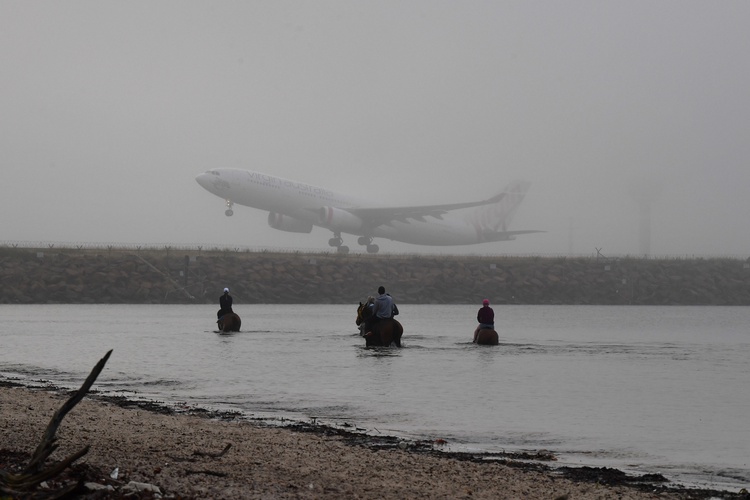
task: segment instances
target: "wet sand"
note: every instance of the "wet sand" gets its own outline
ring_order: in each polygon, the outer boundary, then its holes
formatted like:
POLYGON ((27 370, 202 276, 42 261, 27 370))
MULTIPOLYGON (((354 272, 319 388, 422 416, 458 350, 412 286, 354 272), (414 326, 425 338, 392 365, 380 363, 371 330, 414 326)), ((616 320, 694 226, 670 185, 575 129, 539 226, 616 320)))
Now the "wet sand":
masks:
MULTIPOLYGON (((90 450, 65 477, 70 481, 82 476, 86 481, 113 486, 116 491, 92 493, 92 498, 122 498, 124 485, 132 481, 158 486, 163 495, 178 498, 252 499, 257 498, 434 499, 440 498, 515 499, 630 499, 709 498, 711 491, 669 489, 657 483, 636 482, 613 469, 575 469, 569 478, 545 465, 549 455, 541 453, 529 462, 516 455, 492 457, 439 452, 440 443, 405 443, 395 438, 367 436, 337 428, 303 424, 275 427, 234 415, 177 409, 94 394, 80 402, 65 418, 57 433, 59 447, 49 460, 60 460, 88 445, 90 450), (117 480, 109 476, 117 468, 117 480)), ((50 418, 70 395, 53 390, 30 389, 3 382, 0 386, 0 468, 10 469, 24 462, 37 446, 50 418)), ((151 498, 153 493, 141 493, 139 498, 151 498)), ((745 498, 733 493, 722 498, 745 498)))

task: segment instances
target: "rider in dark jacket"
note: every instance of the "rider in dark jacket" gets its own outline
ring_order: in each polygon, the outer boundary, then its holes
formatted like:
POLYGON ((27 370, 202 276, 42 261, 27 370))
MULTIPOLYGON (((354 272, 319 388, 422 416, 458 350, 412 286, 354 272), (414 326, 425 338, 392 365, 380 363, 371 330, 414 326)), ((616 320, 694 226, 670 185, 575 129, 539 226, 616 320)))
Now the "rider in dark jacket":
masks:
POLYGON ((480 330, 484 328, 494 329, 494 313, 493 309, 489 305, 489 300, 484 298, 483 303, 483 307, 478 310, 477 316, 477 320, 479 324, 475 330, 474 334, 474 338, 473 342, 476 342, 477 336, 480 330))
POLYGON ((229 295, 229 288, 224 288, 224 294, 219 298, 220 308, 217 314, 217 318, 220 318, 226 314, 233 312, 232 307, 233 299, 231 295, 229 295))

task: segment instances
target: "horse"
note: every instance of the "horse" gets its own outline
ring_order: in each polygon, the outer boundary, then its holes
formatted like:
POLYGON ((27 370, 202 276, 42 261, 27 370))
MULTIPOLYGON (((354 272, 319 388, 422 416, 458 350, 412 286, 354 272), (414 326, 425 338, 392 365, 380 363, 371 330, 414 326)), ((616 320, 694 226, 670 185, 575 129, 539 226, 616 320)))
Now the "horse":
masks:
POLYGON ((488 328, 483 328, 479 330, 476 338, 475 343, 481 345, 499 345, 499 338, 497 333, 494 329, 488 328))
POLYGON ((231 332, 239 332, 241 325, 241 319, 237 314, 232 312, 222 315, 217 321, 217 325, 219 330, 224 333, 231 332))
MULTIPOLYGON (((390 319, 381 319, 373 324, 371 333, 363 335, 366 341, 366 346, 390 346, 392 342, 398 347, 401 348, 401 339, 403 332, 403 326, 396 320, 392 318, 390 319)), ((356 323, 361 329, 365 329, 363 323, 368 323, 372 316, 372 309, 368 306, 372 303, 369 301, 364 304, 360 302, 357 311, 356 323)))

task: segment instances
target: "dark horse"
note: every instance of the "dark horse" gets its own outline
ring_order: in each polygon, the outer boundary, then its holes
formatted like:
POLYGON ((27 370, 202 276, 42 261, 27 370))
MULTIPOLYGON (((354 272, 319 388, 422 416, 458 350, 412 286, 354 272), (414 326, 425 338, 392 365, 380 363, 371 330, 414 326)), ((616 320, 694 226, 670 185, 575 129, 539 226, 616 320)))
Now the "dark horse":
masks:
POLYGON ((239 332, 241 325, 241 319, 237 314, 232 312, 222 315, 217 321, 218 328, 222 333, 231 332, 239 332))
MULTIPOLYGON (((397 320, 393 319, 388 320, 380 320, 375 322, 372 327, 372 331, 370 335, 364 335, 366 342, 366 346, 390 346, 393 341, 397 347, 401 348, 401 339, 403 332, 403 327, 397 320)), ((356 324, 359 326, 363 323, 369 324, 372 314, 372 310, 369 306, 370 302, 364 304, 360 302, 357 312, 356 324)))
POLYGON ((476 338, 475 343, 482 345, 499 345, 499 338, 497 332, 493 329, 487 328, 483 328, 479 330, 476 338))

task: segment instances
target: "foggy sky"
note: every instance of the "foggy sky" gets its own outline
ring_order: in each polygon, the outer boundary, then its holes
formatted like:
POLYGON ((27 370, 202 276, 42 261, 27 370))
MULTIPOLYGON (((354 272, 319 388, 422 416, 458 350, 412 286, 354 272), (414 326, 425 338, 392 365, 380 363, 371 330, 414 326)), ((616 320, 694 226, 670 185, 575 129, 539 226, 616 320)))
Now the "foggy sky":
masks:
MULTIPOLYGON (((632 184, 658 185, 661 193, 653 204, 651 250, 654 255, 750 255, 750 46, 748 1, 648 1, 315 1, 99 1, 33 2, 0 0, 0 228, 0 242, 15 241, 264 246, 327 249, 328 231, 316 229, 308 236, 270 230, 263 212, 236 205, 234 217, 224 217, 223 201, 198 186, 194 176, 213 167, 245 168, 399 205, 472 201, 495 195, 511 179, 528 179, 533 185, 510 228, 548 231, 519 237, 516 241, 441 249, 376 240, 383 251, 525 254, 638 253, 638 206, 629 192, 632 184)), ((359 250, 352 235, 346 243, 359 250)))

